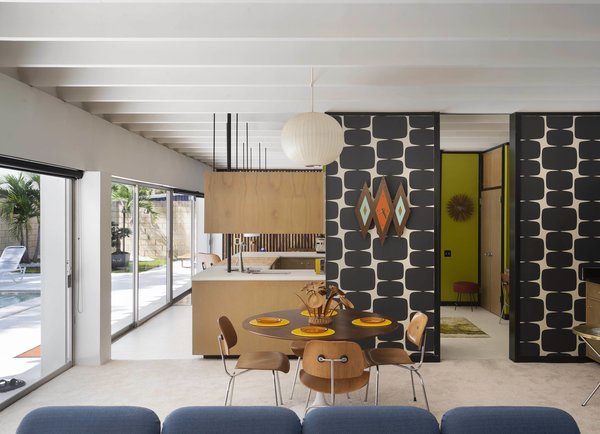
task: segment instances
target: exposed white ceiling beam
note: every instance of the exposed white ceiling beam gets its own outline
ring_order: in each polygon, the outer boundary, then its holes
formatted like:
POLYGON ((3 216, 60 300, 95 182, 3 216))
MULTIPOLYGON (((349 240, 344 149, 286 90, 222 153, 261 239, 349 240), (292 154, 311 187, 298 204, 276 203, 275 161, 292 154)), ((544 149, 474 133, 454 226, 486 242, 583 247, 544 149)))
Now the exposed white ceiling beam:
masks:
POLYGON ((483 123, 475 122, 450 123, 440 122, 440 129, 443 128, 446 130, 454 130, 458 129, 485 132, 504 131, 508 131, 509 124, 508 120, 508 116, 506 116, 508 122, 502 123, 483 123))
MULTIPOLYGON (((19 75, 21 80, 33 86, 40 87, 150 87, 168 86, 172 87, 211 86, 297 86, 306 88, 310 82, 310 66, 283 67, 277 66, 245 67, 187 67, 133 67, 97 68, 81 67, 19 68, 19 75)), ((408 65, 399 67, 381 65, 368 67, 355 66, 350 68, 333 66, 314 68, 315 86, 358 86, 449 85, 500 86, 551 86, 560 81, 580 85, 597 85, 600 74, 600 67, 584 67, 574 68, 571 64, 552 67, 535 67, 519 68, 504 64, 493 68, 480 65, 467 67, 451 66, 428 68, 408 65)))
MULTIPOLYGON (((314 100, 319 101, 352 101, 370 99, 376 99, 380 101, 420 97, 432 97, 449 100, 461 99, 465 100, 477 98, 511 99, 527 97, 538 100, 549 99, 597 99, 600 94, 600 85, 565 84, 559 89, 542 86, 533 87, 527 86, 477 86, 464 84, 460 86, 435 85, 426 87, 418 86, 405 86, 319 87, 314 89, 314 100)), ((287 87, 272 87, 268 88, 242 87, 234 89, 230 87, 190 88, 162 88, 70 88, 60 89, 57 93, 60 98, 68 102, 126 102, 145 101, 149 102, 166 101, 204 101, 208 102, 231 101, 296 101, 304 104, 306 110, 310 110, 311 88, 287 87)))
MULTIPOLYGON (((381 101, 377 100, 353 101, 319 101, 315 102, 315 111, 323 112, 327 111, 336 112, 410 112, 421 111, 425 112, 436 111, 451 113, 476 113, 480 112, 495 113, 511 113, 517 111, 556 111, 557 105, 561 107, 561 111, 598 111, 600 97, 588 100, 572 99, 552 99, 536 100, 525 97, 514 99, 507 99, 489 100, 481 98, 451 101, 441 98, 425 98, 401 99, 381 101)), ((237 111, 258 113, 271 112, 278 109, 284 112, 302 112, 307 111, 306 102, 287 101, 275 102, 271 101, 267 104, 259 102, 158 102, 88 103, 84 104, 84 108, 94 114, 143 113, 151 114, 162 113, 208 113, 214 110, 233 113, 237 111)))
MULTIPOLYGON (((170 114, 145 113, 143 114, 115 114, 107 115, 107 119, 111 122, 116 124, 143 123, 157 124, 162 123, 206 123, 212 125, 213 121, 213 117, 212 113, 192 113, 170 114)), ((240 129, 245 128, 245 124, 249 123, 250 128, 257 126, 265 122, 279 122, 283 123, 295 114, 293 113, 263 113, 259 114, 253 113, 239 113, 238 120, 240 129)), ((216 124, 217 128, 226 123, 226 113, 220 112, 216 114, 216 124)), ((235 122, 235 116, 236 112, 232 112, 232 122, 235 122)))
POLYGON ((268 65, 291 66, 311 65, 364 66, 425 66, 432 67, 455 66, 502 66, 507 64, 524 67, 551 67, 564 66, 566 60, 573 66, 600 67, 600 41, 491 41, 487 40, 467 41, 434 40, 402 41, 245 41, 203 41, 113 42, 0 42, 0 67, 61 67, 185 66, 236 65, 255 66, 268 65))
POLYGON ((181 153, 212 164, 213 113, 216 113, 216 166, 225 167, 225 113, 239 114, 238 143, 244 142, 247 121, 254 152, 259 141, 269 148, 270 161, 282 168, 293 168, 280 149, 280 129, 294 113, 310 110, 310 75, 314 69, 315 110, 339 112, 441 112, 441 149, 481 151, 508 140, 508 115, 516 111, 599 111, 600 102, 600 25, 600 0, 516 0, 509 3, 496 0, 268 0, 183 0, 184 3, 96 0, 70 3, 16 4, 0 3, 0 71, 181 153), (473 116, 451 116, 455 113, 477 113, 473 116))
MULTIPOLYGON (((161 144, 187 144, 208 146, 212 146, 212 138, 206 139, 189 137, 185 138, 179 137, 162 138, 154 138, 153 140, 161 144)), ((257 139, 250 139, 249 143, 252 146, 258 145, 259 141, 267 145, 280 146, 279 138, 271 138, 261 139, 255 138, 257 139)), ((221 138, 216 141, 217 147, 223 147, 224 150, 226 141, 221 138)), ((238 144, 241 148, 242 143, 246 142, 240 137, 238 144)))
POLYGON ((378 39, 476 39, 499 40, 513 39, 528 40, 575 40, 596 39, 600 37, 600 28, 597 24, 600 5, 581 5, 575 10, 568 5, 494 4, 472 4, 467 15, 462 4, 380 4, 374 7, 366 1, 361 4, 321 4, 308 7, 302 4, 256 3, 250 5, 228 4, 107 4, 103 3, 83 4, 0 4, 0 40, 127 40, 140 38, 154 40, 175 39, 179 40, 233 38, 259 38, 280 39, 293 38, 378 39))
MULTIPOLYGON (((207 131, 149 131, 142 134, 147 138, 183 138, 212 139, 212 133, 207 131)), ((280 136, 280 133, 275 131, 266 131, 261 134, 253 134, 250 138, 254 140, 269 139, 275 139, 279 140, 280 136)), ((226 138, 225 134, 221 133, 215 137, 222 140, 226 138)))
MULTIPOLYGON (((212 123, 130 123, 121 125, 131 131, 209 131, 212 133, 213 128, 212 123)), ((269 122, 264 122, 262 123, 253 123, 249 129, 249 130, 253 136, 261 134, 256 131, 280 131, 284 124, 283 123, 269 122)), ((238 136, 240 137, 245 136, 245 124, 238 124, 238 136)), ((226 126, 222 123, 217 123, 215 131, 221 133, 226 131, 226 126)), ((233 118, 233 133, 235 136, 235 118, 233 118)))

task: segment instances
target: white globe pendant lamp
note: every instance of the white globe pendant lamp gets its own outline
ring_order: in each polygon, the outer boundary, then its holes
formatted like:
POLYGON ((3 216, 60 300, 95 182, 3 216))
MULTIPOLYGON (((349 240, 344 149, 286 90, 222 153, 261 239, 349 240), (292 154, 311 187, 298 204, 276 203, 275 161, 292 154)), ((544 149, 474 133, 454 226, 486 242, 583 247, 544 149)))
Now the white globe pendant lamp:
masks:
POLYGON ((311 107, 313 111, 296 115, 287 121, 282 130, 281 145, 286 156, 292 161, 304 166, 324 166, 336 160, 340 154, 344 145, 342 128, 334 118, 326 114, 314 112, 313 80, 311 67, 311 107))

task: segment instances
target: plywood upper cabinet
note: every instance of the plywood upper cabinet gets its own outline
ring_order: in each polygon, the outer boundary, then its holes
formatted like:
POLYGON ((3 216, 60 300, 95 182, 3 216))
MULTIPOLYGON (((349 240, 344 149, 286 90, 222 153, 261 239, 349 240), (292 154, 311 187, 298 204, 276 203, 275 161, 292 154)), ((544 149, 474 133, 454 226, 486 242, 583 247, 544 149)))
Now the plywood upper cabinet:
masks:
POLYGON ((483 189, 503 186, 502 185, 502 172, 503 168, 502 163, 503 147, 499 147, 483 154, 483 189))
POLYGON ((324 233, 324 172, 212 172, 205 175, 205 232, 210 233, 324 233))

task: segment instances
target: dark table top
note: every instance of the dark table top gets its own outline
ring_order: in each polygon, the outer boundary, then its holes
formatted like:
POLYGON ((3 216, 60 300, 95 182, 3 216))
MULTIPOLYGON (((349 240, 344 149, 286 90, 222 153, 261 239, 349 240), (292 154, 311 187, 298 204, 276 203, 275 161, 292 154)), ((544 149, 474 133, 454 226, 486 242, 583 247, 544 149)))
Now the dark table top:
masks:
POLYGON ((290 340, 328 340, 332 341, 341 340, 359 341, 365 339, 390 333, 394 331, 399 327, 398 323, 392 320, 392 324, 385 326, 375 326, 365 327, 352 324, 352 320, 368 316, 381 316, 370 312, 355 310, 338 310, 338 315, 334 316, 333 322, 325 327, 335 330, 335 334, 324 337, 308 337, 292 335, 291 331, 297 328, 309 326, 308 317, 301 315, 301 309, 292 309, 262 313, 252 316, 244 320, 242 325, 245 330, 258 335, 279 339, 290 340), (259 317, 274 317, 283 318, 289 320, 290 324, 284 326, 274 327, 261 327, 252 325, 248 322, 259 317))
POLYGON ((596 340, 600 340, 600 324, 582 324, 577 326, 572 329, 573 333, 587 339, 596 340))

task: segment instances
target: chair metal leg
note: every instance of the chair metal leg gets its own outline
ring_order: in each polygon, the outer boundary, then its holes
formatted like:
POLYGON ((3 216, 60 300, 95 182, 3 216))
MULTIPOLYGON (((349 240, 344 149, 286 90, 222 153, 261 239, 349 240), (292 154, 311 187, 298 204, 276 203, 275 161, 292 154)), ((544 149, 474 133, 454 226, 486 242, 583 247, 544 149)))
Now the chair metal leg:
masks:
POLYGON ((273 380, 275 397, 276 406, 279 406, 278 398, 277 383, 276 378, 275 371, 272 371, 273 380))
POLYGON ((413 399, 415 402, 417 401, 415 389, 414 380, 413 370, 410 371, 411 376, 411 380, 413 393, 413 399))
POLYGON ((582 406, 586 406, 588 402, 597 391, 600 387, 600 381, 595 388, 587 398, 581 405, 582 406))
POLYGON ((424 381, 421 375, 418 371, 414 371, 418 376, 419 377, 421 382, 425 400, 426 404, 427 410, 430 411, 428 400, 425 387, 424 381))
POLYGON ((290 396, 290 400, 292 400, 295 389, 296 384, 298 379, 299 373, 302 357, 298 357, 297 364, 294 377, 292 388, 290 396))
POLYGON ((312 389, 309 388, 308 390, 308 394, 305 409, 305 415, 308 409, 309 404, 312 392, 312 389))
POLYGON ((235 377, 230 377, 227 388, 226 393, 226 395, 224 405, 227 407, 230 394, 232 383, 234 381, 235 377))
POLYGON ((233 378, 231 390, 230 395, 229 402, 229 406, 231 406, 232 405, 234 389, 235 387, 235 383, 236 377, 234 376, 233 378))
MULTIPOLYGON (((369 383, 371 382, 367 382, 365 393, 365 394, 364 402, 367 402, 368 398, 369 388, 369 383)), ((371 367, 369 367, 369 378, 370 380, 371 368, 371 367)))
POLYGON ((379 367, 377 364, 376 369, 376 392, 375 405, 378 405, 379 399, 379 367))
POLYGON ((280 379, 279 375, 279 371, 275 371, 276 378, 279 391, 279 396, 280 404, 283 405, 282 391, 280 379))

